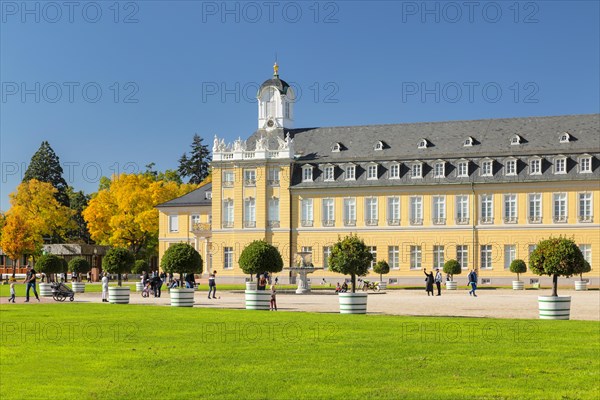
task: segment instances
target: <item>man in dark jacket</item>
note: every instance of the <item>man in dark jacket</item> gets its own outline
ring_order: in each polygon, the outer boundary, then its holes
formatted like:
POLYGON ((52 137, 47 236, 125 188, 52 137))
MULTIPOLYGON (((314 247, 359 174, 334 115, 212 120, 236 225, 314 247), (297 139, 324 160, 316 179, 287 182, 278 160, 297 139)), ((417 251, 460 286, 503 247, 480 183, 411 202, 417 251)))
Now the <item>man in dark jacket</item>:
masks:
POLYGON ((472 269, 468 276, 468 283, 471 287, 471 289, 468 294, 475 296, 473 297, 477 297, 476 293, 475 293, 477 289, 477 285, 478 277, 476 272, 475 269, 472 269))
POLYGON ((188 273, 185 278, 186 286, 186 288, 194 288, 195 286, 195 277, 193 273, 188 273))
POLYGON ((29 302, 29 297, 30 289, 33 288, 33 291, 38 302, 40 301, 36 288, 36 272, 31 266, 27 265, 27 272, 26 277, 24 281, 27 285, 26 290, 26 298, 25 302, 29 302))

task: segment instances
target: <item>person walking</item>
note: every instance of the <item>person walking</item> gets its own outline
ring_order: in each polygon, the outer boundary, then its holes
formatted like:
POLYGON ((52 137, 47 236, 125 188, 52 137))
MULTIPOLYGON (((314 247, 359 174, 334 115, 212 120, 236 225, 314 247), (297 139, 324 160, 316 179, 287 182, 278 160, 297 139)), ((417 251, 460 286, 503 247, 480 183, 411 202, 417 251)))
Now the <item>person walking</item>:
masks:
POLYGON ((108 302, 108 298, 107 300, 108 294, 108 277, 106 272, 104 272, 101 280, 102 288, 102 302, 108 302))
POLYGON ((40 299, 36 289, 36 272, 31 266, 27 265, 27 272, 26 277, 24 281, 27 285, 26 292, 26 298, 25 302, 29 302, 29 297, 30 289, 33 288, 33 291, 39 303, 40 299))
POLYGON ((271 284, 271 290, 270 307, 270 311, 277 311, 276 294, 276 286, 273 282, 273 284, 271 284))
POLYGON ((427 273, 425 268, 424 267, 423 271, 426 277, 425 279, 426 283, 426 291, 429 297, 434 295, 433 288, 434 279, 433 272, 427 273))
POLYGON ((441 285, 443 277, 439 269, 440 268, 436 268, 435 282, 437 289, 437 296, 441 296, 441 285))
POLYGON ((208 298, 210 299, 211 297, 211 292, 212 294, 212 298, 216 300, 216 275, 217 271, 215 269, 212 274, 209 274, 208 282, 209 286, 208 298))
POLYGON ((192 273, 187 273, 185 279, 185 287, 193 289, 195 286, 195 275, 192 273))
POLYGON ((8 301, 9 302, 15 303, 15 299, 16 295, 15 290, 15 285, 16 284, 12 283, 10 285, 10 297, 8 301))
POLYGON ((468 275, 468 285, 472 286, 470 292, 469 290, 469 295, 474 295, 472 296, 477 297, 476 293, 478 277, 476 272, 473 268, 470 273, 468 275))

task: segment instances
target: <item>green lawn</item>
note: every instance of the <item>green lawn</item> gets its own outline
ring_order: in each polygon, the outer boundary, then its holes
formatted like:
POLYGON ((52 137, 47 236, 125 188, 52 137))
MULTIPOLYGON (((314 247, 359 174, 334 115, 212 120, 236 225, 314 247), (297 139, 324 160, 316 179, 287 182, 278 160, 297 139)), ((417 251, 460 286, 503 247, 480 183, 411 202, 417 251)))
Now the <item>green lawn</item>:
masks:
POLYGON ((1 304, 0 399, 35 398, 121 399, 130 398, 303 399, 398 399, 402 398, 421 399, 597 399, 600 394, 600 335, 598 322, 443 318, 421 318, 374 315, 351 315, 253 311, 80 303, 40 304, 1 304))

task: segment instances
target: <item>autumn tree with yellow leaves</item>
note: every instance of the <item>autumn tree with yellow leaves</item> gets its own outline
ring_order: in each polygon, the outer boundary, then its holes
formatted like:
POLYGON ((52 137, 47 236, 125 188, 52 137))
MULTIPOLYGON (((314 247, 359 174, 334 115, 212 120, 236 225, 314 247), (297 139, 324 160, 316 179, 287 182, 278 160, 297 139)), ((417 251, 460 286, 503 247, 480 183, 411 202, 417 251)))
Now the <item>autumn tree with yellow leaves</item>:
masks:
POLYGON ((148 250, 154 252, 158 242, 158 211, 155 207, 159 204, 183 195, 197 188, 199 185, 182 184, 172 181, 159 180, 148 174, 122 174, 117 176, 113 176, 109 185, 106 181, 88 203, 87 207, 82 214, 88 226, 92 239, 99 244, 129 248, 134 254, 139 255, 141 251, 148 250))

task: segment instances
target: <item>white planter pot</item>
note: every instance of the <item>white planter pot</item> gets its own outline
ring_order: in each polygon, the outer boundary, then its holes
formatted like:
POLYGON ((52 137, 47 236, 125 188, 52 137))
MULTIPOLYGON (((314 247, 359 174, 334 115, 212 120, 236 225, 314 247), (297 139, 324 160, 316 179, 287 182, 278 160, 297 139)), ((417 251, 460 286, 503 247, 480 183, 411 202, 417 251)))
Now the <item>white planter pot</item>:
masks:
POLYGON ((78 293, 84 293, 85 291, 85 283, 81 282, 73 282, 72 284, 72 288, 73 292, 78 293))
POLYGON ((194 296, 195 290, 190 288, 190 289, 185 288, 175 289, 176 288, 169 290, 171 301, 171 306, 178 307, 193 307, 194 303, 194 296))
POLYGON ((512 281, 512 286, 513 290, 524 290, 524 282, 522 281, 512 281))
POLYGON ((539 319, 550 319, 554 320, 559 319, 564 320, 568 320, 570 316, 570 312, 571 296, 562 296, 558 297, 550 296, 538 296, 539 312, 539 319))
POLYGON ((256 291, 257 289, 257 282, 246 282, 246 291, 256 291))
POLYGON ((344 293, 338 293, 339 305, 341 314, 366 314, 367 310, 367 293, 355 293, 348 292, 344 293))
POLYGON ((135 286, 136 290, 136 292, 142 292, 144 288, 144 286, 142 282, 136 282, 135 286))
POLYGON ((446 290, 457 290, 458 286, 458 282, 456 281, 446 281, 446 290))
POLYGON ((383 281, 380 281, 379 284, 380 291, 385 291, 387 288, 387 282, 383 281))
POLYGON ((588 282, 586 281, 574 281, 576 291, 587 291, 588 287, 588 282))
POLYGON ((270 304, 271 295, 270 291, 262 290, 245 290, 245 303, 246 309, 253 310, 269 310, 270 304))
POLYGON ((109 294, 109 298, 108 299, 110 303, 117 304, 128 304, 130 297, 130 287, 126 286, 127 287, 109 286, 108 290, 109 294))
POLYGON ((39 286, 39 295, 45 297, 52 297, 52 289, 50 284, 48 283, 40 283, 39 286))

